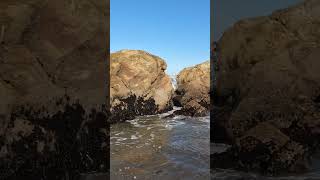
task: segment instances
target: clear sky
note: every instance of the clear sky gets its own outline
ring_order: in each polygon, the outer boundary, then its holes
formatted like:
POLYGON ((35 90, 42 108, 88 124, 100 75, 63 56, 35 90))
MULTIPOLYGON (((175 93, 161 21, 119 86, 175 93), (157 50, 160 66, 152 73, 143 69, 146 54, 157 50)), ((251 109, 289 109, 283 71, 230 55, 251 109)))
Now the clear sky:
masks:
POLYGON ((212 1, 211 5, 213 14, 211 30, 213 31, 213 40, 216 41, 221 37, 224 31, 234 23, 239 20, 244 18, 260 16, 267 15, 271 14, 274 10, 285 8, 298 3, 303 0, 210 0, 212 1))
POLYGON ((147 51, 162 58, 166 61, 168 66, 167 73, 171 74, 176 73, 186 67, 204 62, 210 58, 210 0, 111 0, 110 13, 111 28, 110 33, 110 43, 111 53, 123 49, 137 49, 147 51))

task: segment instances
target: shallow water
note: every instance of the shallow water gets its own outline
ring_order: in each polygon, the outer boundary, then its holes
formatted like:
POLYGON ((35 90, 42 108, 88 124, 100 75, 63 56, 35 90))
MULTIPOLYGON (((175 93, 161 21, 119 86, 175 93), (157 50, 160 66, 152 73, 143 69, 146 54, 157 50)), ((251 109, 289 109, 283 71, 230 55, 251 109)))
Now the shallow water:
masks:
POLYGON ((125 123, 116 124, 111 126, 111 174, 110 176, 112 180, 143 179, 154 179, 177 180, 181 179, 186 180, 196 179, 203 180, 210 179, 210 162, 209 123, 209 117, 197 118, 178 116, 166 119, 162 117, 170 113, 160 115, 140 117, 125 123))

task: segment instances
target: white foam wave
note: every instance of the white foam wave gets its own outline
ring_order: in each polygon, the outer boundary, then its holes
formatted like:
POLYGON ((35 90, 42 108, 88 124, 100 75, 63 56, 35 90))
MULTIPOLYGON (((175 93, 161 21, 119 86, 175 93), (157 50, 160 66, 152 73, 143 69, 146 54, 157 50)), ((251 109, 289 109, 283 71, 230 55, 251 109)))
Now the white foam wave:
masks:
POLYGON ((144 127, 146 126, 139 123, 139 119, 137 117, 136 119, 130 120, 128 122, 135 127, 144 127))
POLYGON ((159 117, 162 118, 173 114, 175 111, 180 110, 181 110, 181 107, 178 107, 174 106, 172 110, 164 113, 158 114, 159 117))

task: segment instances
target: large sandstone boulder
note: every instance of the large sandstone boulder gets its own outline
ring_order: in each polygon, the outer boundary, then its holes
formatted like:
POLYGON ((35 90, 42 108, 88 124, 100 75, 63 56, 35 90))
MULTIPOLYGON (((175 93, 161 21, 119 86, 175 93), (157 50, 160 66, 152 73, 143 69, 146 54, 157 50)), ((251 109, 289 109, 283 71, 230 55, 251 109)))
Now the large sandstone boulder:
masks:
POLYGON ((69 1, 61 0, 50 0, 46 1, 36 0, 23 1, 19 0, 0 1, 0 100, 0 179, 77 179, 81 173, 92 171, 106 171, 108 167, 108 148, 107 108, 108 100, 107 96, 109 88, 107 83, 108 73, 107 57, 108 41, 107 37, 109 25, 108 18, 109 5, 104 1, 74 0, 69 1))
MULTIPOLYGON (((280 10, 267 17, 259 17, 240 21, 224 33, 219 42, 219 57, 216 75, 216 86, 213 103, 216 107, 214 115, 213 137, 215 142, 228 142, 233 145, 236 153, 234 161, 238 163, 239 167, 249 170, 254 170, 274 174, 284 172, 302 170, 306 162, 305 158, 313 153, 319 142, 320 128, 319 98, 320 92, 320 60, 320 2, 316 0, 307 0, 302 3, 284 10, 280 10)), ((220 166, 217 162, 214 166, 220 166)))
POLYGON ((209 93, 210 91, 210 62, 206 61, 205 63, 199 64, 195 66, 183 69, 177 76, 177 87, 176 93, 174 99, 175 105, 182 106, 182 109, 176 112, 176 114, 181 114, 191 116, 204 116, 209 113, 210 101, 209 93))
POLYGON ((164 60, 147 52, 139 50, 123 50, 111 54, 111 67, 110 71, 111 75, 111 87, 110 92, 111 110, 113 118, 115 121, 131 119, 136 115, 147 115, 159 113, 169 110, 172 108, 171 100, 173 92, 173 86, 170 77, 165 72, 166 68, 166 64, 164 60))

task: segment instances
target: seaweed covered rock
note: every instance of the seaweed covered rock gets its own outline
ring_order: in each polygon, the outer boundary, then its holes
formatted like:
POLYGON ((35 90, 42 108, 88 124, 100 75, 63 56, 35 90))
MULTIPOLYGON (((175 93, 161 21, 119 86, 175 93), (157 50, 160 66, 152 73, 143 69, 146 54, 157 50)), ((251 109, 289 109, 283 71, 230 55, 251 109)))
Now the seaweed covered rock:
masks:
POLYGON ((189 116, 204 116, 209 113, 210 101, 209 93, 210 91, 210 62, 208 61, 201 64, 196 65, 196 66, 183 69, 177 76, 177 90, 175 91, 174 102, 176 106, 182 106, 182 109, 174 113, 181 114, 189 116))
POLYGON ((69 97, 66 96, 56 100, 54 106, 58 111, 49 113, 45 106, 39 107, 28 105, 18 105, 13 107, 10 120, 7 122, 6 130, 1 137, 1 149, 0 156, 1 160, 0 167, 1 171, 0 175, 2 179, 61 179, 66 178, 78 180, 84 174, 95 172, 102 172, 106 173, 108 169, 109 160, 107 155, 109 147, 108 142, 107 116, 104 107, 93 109, 87 113, 81 104, 71 102, 69 97))
POLYGON ((166 64, 164 60, 147 52, 139 50, 123 50, 111 54, 111 67, 110 71, 111 75, 111 105, 112 119, 115 121, 119 121, 133 118, 137 115, 149 115, 163 112, 172 109, 172 101, 173 87, 170 77, 165 72, 166 68, 166 64))
POLYGON ((320 2, 315 0, 307 0, 299 4, 286 9, 277 11, 266 17, 260 17, 239 21, 226 31, 219 42, 219 59, 217 63, 216 80, 216 86, 213 103, 217 108, 213 116, 213 141, 218 142, 229 143, 233 145, 235 161, 241 167, 247 170, 253 170, 265 173, 275 174, 293 172, 305 169, 307 163, 306 159, 318 148, 320 131, 319 95, 320 83, 320 74, 318 70, 320 66, 320 30, 320 2))
POLYGON ((18 0, 6 1, 0 1, 0 100, 0 179, 79 179, 80 174, 95 171, 106 172, 109 166, 108 153, 108 127, 107 122, 108 116, 108 85, 106 80, 108 76, 106 55, 107 55, 107 38, 109 22, 107 21, 109 5, 105 2, 101 3, 84 0, 75 1, 53 0, 44 1, 36 0, 22 1, 18 0))

